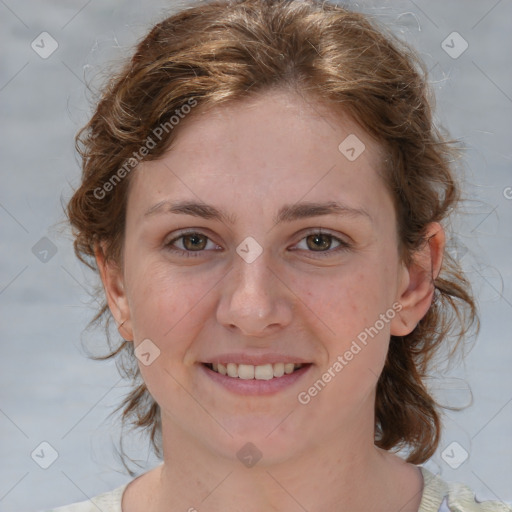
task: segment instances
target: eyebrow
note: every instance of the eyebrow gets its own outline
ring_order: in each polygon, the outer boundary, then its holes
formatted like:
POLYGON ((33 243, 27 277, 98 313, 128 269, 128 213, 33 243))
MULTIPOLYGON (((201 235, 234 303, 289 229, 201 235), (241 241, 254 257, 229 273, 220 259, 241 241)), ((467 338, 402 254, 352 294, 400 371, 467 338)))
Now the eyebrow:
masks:
MULTIPOLYGON (((275 224, 278 224, 312 217, 330 215, 343 216, 355 218, 360 217, 367 217, 373 224, 373 219, 365 209, 351 207, 335 201, 321 202, 304 202, 286 205, 283 206, 273 220, 275 224)), ((230 215, 214 206, 202 202, 188 201, 173 202, 165 200, 150 207, 144 214, 144 218, 158 214, 176 214, 189 215, 209 220, 215 220, 232 225, 236 222, 236 216, 230 215)))

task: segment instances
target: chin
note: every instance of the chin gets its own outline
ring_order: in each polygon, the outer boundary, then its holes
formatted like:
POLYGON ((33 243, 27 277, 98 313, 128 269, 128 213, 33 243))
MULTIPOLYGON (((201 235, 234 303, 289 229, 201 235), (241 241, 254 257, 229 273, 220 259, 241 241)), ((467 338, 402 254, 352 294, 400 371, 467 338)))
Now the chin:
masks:
POLYGON ((304 431, 293 431, 289 429, 284 429, 282 424, 286 417, 286 413, 280 417, 253 417, 237 418, 223 424, 232 437, 224 436, 215 440, 209 439, 210 448, 221 456, 231 461, 239 461, 251 468, 251 464, 256 464, 260 467, 279 464, 297 456, 300 451, 301 443, 304 443, 304 431))

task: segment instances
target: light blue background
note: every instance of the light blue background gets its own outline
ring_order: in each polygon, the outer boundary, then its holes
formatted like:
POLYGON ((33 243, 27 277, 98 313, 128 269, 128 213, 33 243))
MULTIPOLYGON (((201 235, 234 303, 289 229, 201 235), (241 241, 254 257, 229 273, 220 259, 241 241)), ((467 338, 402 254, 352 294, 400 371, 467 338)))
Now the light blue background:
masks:
MULTIPOLYGON (((113 363, 87 360, 80 346, 81 336, 102 346, 102 332, 82 333, 95 310, 87 291, 96 281, 73 256, 71 236, 57 224, 63 219, 62 206, 79 182, 79 168, 74 150, 74 134, 90 118, 89 94, 83 81, 96 83, 117 59, 128 54, 133 44, 163 15, 162 7, 177 8, 176 2, 96 1, 50 1, 4 0, 0 2, 1 37, 0 106, 2 113, 0 211, 0 329, 2 353, 0 360, 0 511, 33 511, 82 500, 121 485, 131 479, 114 456, 112 446, 120 431, 115 421, 104 421, 127 391, 113 363), (57 450, 59 457, 46 471, 35 464, 29 454, 44 440, 57 450), (30 44, 44 30, 58 42, 58 49, 47 59, 40 58, 30 44), (35 257, 31 248, 43 237, 49 237, 58 251, 46 264, 35 257)), ((463 365, 453 366, 433 383, 439 396, 455 404, 465 403, 464 381, 471 386, 475 404, 461 412, 447 412, 440 449, 426 466, 447 480, 462 481, 475 490, 478 499, 512 500, 512 335, 512 303, 511 248, 512 202, 503 192, 512 185, 511 159, 512 131, 512 63, 510 59, 512 3, 508 1, 412 1, 354 2, 354 7, 372 14, 416 47, 428 65, 438 100, 438 120, 467 147, 464 180, 467 198, 464 214, 455 219, 456 249, 473 283, 481 310, 482 331, 463 365), (450 468, 440 454, 454 440, 469 452, 469 458, 457 469, 450 468), (440 44, 454 30, 468 42, 468 49, 457 59, 450 58, 440 44)), ((148 455, 148 444, 132 435, 129 453, 147 464, 141 473, 158 462, 148 455)))

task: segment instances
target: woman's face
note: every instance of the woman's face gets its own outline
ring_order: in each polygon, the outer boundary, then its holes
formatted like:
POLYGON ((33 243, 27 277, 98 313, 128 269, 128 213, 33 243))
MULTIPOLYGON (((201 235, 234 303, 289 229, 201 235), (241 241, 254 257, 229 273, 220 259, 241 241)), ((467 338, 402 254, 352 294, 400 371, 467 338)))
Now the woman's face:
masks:
POLYGON ((404 335, 411 330, 409 306, 402 304, 411 281, 409 271, 399 262, 395 212, 390 195, 377 173, 380 163, 378 147, 355 122, 332 117, 321 106, 284 92, 271 92, 245 103, 232 104, 184 121, 174 145, 161 159, 141 164, 132 174, 127 209, 123 273, 107 284, 111 310, 135 344, 140 370, 149 390, 161 408, 165 436, 178 434, 215 453, 232 458, 249 441, 263 453, 266 461, 287 459, 322 441, 373 432, 374 393, 386 356, 390 334, 404 335), (303 368, 279 377, 288 367, 282 363, 301 363, 303 368), (229 372, 239 371, 242 378, 217 373, 230 362, 229 372), (219 364, 216 371, 205 365, 219 364))

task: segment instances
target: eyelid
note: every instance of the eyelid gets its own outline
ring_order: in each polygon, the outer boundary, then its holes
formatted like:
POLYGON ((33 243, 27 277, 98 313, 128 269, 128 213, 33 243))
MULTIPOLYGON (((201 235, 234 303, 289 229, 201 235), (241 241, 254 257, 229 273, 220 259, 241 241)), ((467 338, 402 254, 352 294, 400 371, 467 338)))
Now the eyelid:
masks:
MULTIPOLYGON (((342 242, 344 242, 348 244, 348 241, 346 241, 342 238, 340 234, 336 234, 331 231, 324 228, 323 228, 317 227, 319 228, 308 228, 299 234, 301 236, 300 240, 304 239, 303 238, 313 234, 319 234, 328 235, 342 242)), ((349 238, 347 234, 345 238, 349 238)))

